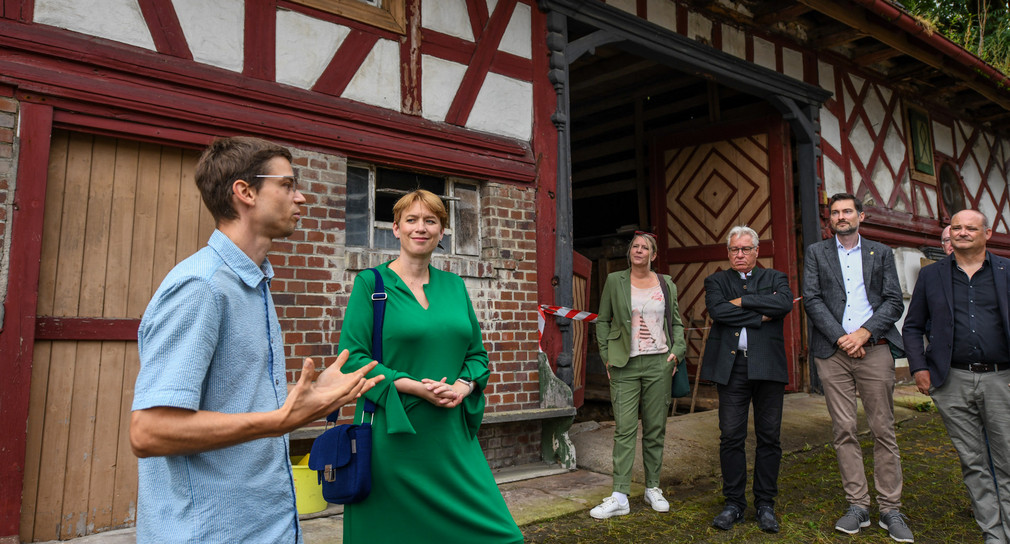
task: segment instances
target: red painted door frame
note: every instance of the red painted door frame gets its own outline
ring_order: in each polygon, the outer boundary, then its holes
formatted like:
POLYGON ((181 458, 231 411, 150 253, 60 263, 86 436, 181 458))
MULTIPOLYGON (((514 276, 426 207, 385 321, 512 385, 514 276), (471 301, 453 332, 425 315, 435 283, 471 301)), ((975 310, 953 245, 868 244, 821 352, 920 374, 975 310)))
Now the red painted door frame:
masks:
POLYGON ((0 335, 0 373, 7 384, 0 391, 0 436, 5 437, 5 447, 0 448, 0 496, 0 540, 12 536, 18 541, 29 406, 29 396, 34 343, 46 186, 53 116, 51 106, 22 102, 20 112, 20 139, 11 232, 9 281, 4 310, 4 323, 0 335))
MULTIPOLYGON (((771 255, 777 269, 787 274, 794 297, 799 297, 799 284, 792 174, 792 160, 788 125, 779 117, 761 119, 729 124, 714 125, 709 128, 671 135, 656 140, 653 155, 651 213, 657 225, 660 249, 658 267, 666 270, 673 259, 664 248, 669 247, 665 222, 658 222, 667 215, 662 159, 663 149, 724 140, 760 133, 768 134, 768 147, 772 236, 760 242, 762 255, 771 255)), ((787 317, 784 329, 789 380, 787 390, 796 391, 801 386, 798 355, 802 352, 799 305, 795 304, 793 310, 787 317)), ((721 245, 677 250, 680 255, 676 262, 715 261, 726 258, 725 248, 721 245)))

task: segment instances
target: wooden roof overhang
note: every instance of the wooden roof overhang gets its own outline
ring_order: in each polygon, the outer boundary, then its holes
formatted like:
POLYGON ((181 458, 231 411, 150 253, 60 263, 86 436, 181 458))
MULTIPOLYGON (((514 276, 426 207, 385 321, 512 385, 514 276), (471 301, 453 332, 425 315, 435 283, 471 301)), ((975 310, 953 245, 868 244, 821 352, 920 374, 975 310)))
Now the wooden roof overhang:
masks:
POLYGON ((993 132, 1006 135, 1010 132, 1010 78, 937 32, 897 4, 887 0, 745 0, 739 4, 751 11, 748 16, 728 9, 716 2, 706 1, 692 2, 692 6, 712 16, 753 28, 760 33, 786 36, 817 53, 851 66, 872 77, 877 78, 934 111, 945 111, 950 115, 983 125, 993 132))

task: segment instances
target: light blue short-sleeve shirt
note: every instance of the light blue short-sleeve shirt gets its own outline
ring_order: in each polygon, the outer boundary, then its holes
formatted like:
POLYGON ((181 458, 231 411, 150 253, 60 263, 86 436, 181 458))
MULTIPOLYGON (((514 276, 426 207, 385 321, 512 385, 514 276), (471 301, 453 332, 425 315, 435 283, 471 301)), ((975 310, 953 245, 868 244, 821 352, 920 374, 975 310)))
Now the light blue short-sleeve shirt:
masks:
MULTIPOLYGON (((264 412, 280 408, 288 395, 282 335, 268 284, 274 273, 267 260, 258 266, 223 233, 215 230, 206 247, 177 265, 166 277, 145 310, 138 334, 140 368, 135 387, 133 411, 162 406, 227 413, 264 412)), ((160 543, 302 542, 297 516, 287 436, 254 440, 239 445, 191 455, 154 457, 138 460, 139 488, 137 511, 137 544, 160 543)))

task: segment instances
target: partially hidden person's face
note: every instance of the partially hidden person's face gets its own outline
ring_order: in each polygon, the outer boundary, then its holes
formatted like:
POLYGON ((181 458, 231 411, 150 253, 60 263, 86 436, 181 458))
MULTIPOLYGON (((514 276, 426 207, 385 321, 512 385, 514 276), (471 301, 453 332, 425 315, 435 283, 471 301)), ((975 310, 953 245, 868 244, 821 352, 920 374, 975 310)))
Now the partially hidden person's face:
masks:
POLYGON ((649 240, 646 239, 646 235, 636 235, 632 242, 631 248, 629 253, 629 257, 632 267, 649 267, 652 261, 656 258, 656 254, 652 250, 652 246, 649 240))
POLYGON ((748 273, 755 267, 759 251, 759 243, 748 234, 743 234, 731 237, 728 249, 728 255, 732 268, 738 272, 743 273, 748 273))
POLYGON ((953 251, 953 247, 951 241, 951 230, 949 225, 943 229, 941 236, 941 244, 942 248, 946 255, 950 255, 953 251))
POLYGON ((436 214, 427 208, 419 199, 403 212, 399 220, 393 224, 393 233, 400 241, 401 249, 409 254, 430 256, 437 246, 445 230, 436 214))
POLYGON ((954 251, 961 251, 984 250, 987 242, 992 233, 991 229, 984 226, 983 216, 976 212, 968 210, 956 213, 950 224, 951 241, 954 251))
POLYGON ((301 205, 307 201, 297 186, 297 180, 290 162, 284 157, 275 157, 267 162, 262 182, 256 192, 256 213, 264 229, 263 234, 273 239, 287 237, 294 233, 301 216, 301 205))
POLYGON ((849 235, 857 232, 860 224, 865 219, 865 214, 861 212, 856 212, 855 202, 851 199, 835 201, 831 206, 830 211, 830 227, 833 233, 840 235, 849 235))

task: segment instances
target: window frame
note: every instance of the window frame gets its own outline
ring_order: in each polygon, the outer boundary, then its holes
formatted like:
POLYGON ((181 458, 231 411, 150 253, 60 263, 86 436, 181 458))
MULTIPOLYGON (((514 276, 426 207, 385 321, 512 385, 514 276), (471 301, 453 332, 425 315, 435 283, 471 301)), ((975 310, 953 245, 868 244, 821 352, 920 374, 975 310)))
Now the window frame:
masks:
MULTIPOLYGON (((441 250, 436 249, 433 256, 475 258, 479 258, 481 251, 482 230, 481 221, 477 221, 475 234, 476 240, 476 253, 462 253, 459 249, 460 243, 457 225, 459 211, 457 207, 461 199, 456 193, 458 186, 463 185, 473 190, 479 215, 482 184, 478 181, 449 176, 435 176, 443 179, 445 183, 444 191, 450 193, 436 195, 446 203, 449 220, 444 232, 449 237, 450 245, 441 250)), ((368 239, 367 246, 344 244, 349 248, 357 248, 378 251, 398 251, 395 247, 377 247, 376 242, 376 233, 377 229, 392 231, 393 222, 376 219, 376 196, 379 191, 377 187, 377 171, 382 168, 395 171, 411 171, 392 168, 388 168, 373 164, 353 161, 348 161, 347 167, 368 170, 368 206, 367 229, 368 239)), ((384 192, 405 194, 409 191, 387 190, 384 192)), ((422 174, 431 176, 432 174, 416 171, 422 174)))
POLYGON ((354 20, 399 34, 406 35, 405 0, 381 0, 381 7, 377 7, 358 0, 289 0, 290 2, 354 20))

